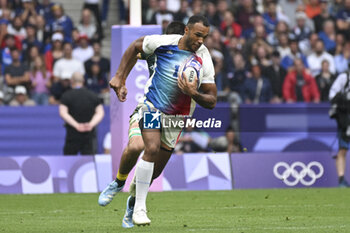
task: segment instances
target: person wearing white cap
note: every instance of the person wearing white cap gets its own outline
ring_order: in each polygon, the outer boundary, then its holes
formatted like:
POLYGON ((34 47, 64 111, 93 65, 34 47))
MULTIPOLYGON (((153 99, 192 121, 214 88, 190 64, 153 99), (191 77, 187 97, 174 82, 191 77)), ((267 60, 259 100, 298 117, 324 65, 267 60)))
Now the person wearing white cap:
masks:
POLYGON ((45 55, 46 69, 52 72, 54 63, 58 60, 63 57, 63 34, 57 32, 52 35, 51 40, 52 47, 50 50, 46 51, 45 55))
POLYGON ((23 86, 16 86, 15 91, 15 98, 11 101, 10 101, 9 105, 12 106, 34 106, 36 105, 34 101, 30 99, 29 98, 27 94, 26 88, 23 86))

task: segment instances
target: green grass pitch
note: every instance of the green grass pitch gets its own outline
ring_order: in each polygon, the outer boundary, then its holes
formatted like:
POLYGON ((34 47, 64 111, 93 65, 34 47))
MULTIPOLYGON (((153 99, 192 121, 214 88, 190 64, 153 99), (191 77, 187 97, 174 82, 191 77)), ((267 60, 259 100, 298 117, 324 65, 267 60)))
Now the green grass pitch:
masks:
POLYGON ((122 229, 121 222, 125 209, 125 204, 127 193, 118 194, 110 205, 106 207, 100 207, 97 203, 98 194, 60 194, 38 195, 0 195, 0 232, 51 232, 160 232, 164 233, 177 232, 228 232, 247 233, 254 232, 258 233, 265 232, 325 232, 329 233, 338 232, 350 232, 350 189, 278 189, 274 190, 245 190, 223 191, 173 192, 150 193, 148 197, 148 215, 152 221, 151 226, 122 229))

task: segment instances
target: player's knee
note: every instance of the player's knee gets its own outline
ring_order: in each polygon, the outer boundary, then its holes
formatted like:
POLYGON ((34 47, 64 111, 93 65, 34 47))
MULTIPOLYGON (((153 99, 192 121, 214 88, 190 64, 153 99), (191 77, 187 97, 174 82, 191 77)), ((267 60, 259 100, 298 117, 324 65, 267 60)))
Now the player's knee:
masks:
POLYGON ((129 153, 136 154, 140 154, 144 149, 144 145, 142 141, 140 141, 142 142, 132 143, 128 145, 128 150, 131 152, 129 153))
POLYGON ((155 143, 156 144, 151 144, 146 147, 145 146, 145 151, 144 155, 152 157, 152 156, 156 156, 159 152, 160 146, 155 143))

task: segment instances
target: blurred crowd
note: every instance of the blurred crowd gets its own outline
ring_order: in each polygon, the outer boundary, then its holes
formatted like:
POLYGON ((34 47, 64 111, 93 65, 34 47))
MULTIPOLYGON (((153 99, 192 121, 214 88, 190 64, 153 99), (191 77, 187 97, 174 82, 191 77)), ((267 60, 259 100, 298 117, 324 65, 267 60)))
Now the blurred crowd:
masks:
POLYGON ((99 9, 99 1, 87 0, 82 4, 81 18, 79 24, 75 25, 71 19, 65 12, 63 5, 47 0, 0 0, 0 105, 18 106, 23 105, 28 106, 39 105, 58 104, 63 93, 72 88, 70 80, 74 72, 79 72, 85 75, 85 86, 96 93, 100 98, 108 103, 109 96, 108 79, 110 64, 109 60, 101 55, 101 41, 104 37, 102 26, 102 18, 106 19, 106 15, 100 14, 99 9))
POLYGON ((194 14, 203 14, 208 18, 211 25, 210 34, 205 43, 211 54, 214 62, 216 74, 216 82, 221 100, 225 100, 235 104, 246 103, 316 102, 327 101, 329 89, 337 75, 348 70, 350 55, 350 0, 243 0, 230 1, 226 0, 149 0, 144 2, 143 24, 158 24, 165 28, 169 22, 176 20, 186 23, 189 17, 194 14))
MULTIPOLYGON (((181 21, 186 24, 189 17, 194 14, 203 14, 208 18, 211 25, 211 31, 205 43, 212 56, 216 73, 216 81, 220 100, 235 104, 246 103, 316 102, 327 101, 329 89, 337 75, 348 70, 350 55, 350 0, 213 0, 142 0, 143 24, 159 24, 164 30, 171 21, 181 21)), ((71 88, 70 83, 71 74, 78 71, 84 74, 86 87, 99 95, 108 104, 108 90, 109 60, 101 55, 101 41, 104 37, 103 25, 105 24, 108 1, 104 0, 101 12, 99 8, 103 1, 95 0, 85 0, 82 6, 81 19, 78 25, 74 25, 70 17, 65 13, 64 6, 48 0, 0 0, 0 104, 17 105, 36 105, 57 104, 65 91, 71 88)), ((118 0, 120 22, 126 23, 128 15, 128 1, 118 0)))

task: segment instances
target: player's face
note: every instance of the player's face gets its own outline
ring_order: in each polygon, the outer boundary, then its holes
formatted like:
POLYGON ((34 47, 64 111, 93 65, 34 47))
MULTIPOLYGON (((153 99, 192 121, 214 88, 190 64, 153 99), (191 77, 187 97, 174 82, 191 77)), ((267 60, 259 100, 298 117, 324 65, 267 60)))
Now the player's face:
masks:
POLYGON ((199 22, 197 23, 195 23, 195 24, 185 28, 185 33, 186 37, 185 44, 188 50, 192 51, 193 52, 197 51, 202 44, 203 44, 206 37, 208 36, 209 32, 209 27, 204 26, 203 23, 199 22))

